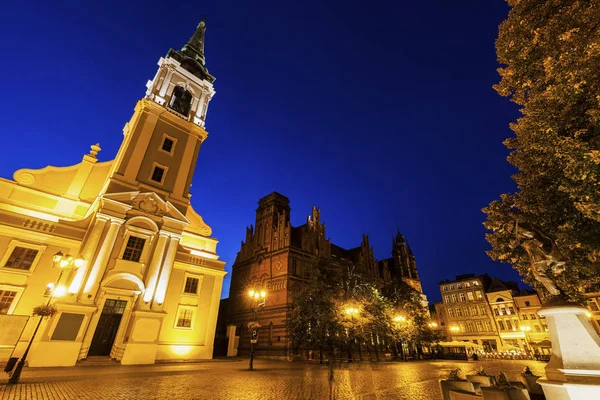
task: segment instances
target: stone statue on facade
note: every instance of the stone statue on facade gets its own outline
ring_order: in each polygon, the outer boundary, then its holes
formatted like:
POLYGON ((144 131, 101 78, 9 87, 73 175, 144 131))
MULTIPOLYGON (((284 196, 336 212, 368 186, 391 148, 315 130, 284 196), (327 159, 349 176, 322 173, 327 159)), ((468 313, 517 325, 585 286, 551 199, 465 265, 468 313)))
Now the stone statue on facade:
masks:
POLYGON ((513 230, 516 239, 520 246, 527 252, 530 262, 530 268, 533 276, 539 283, 543 285, 552 296, 556 296, 563 297, 563 292, 556 286, 554 277, 564 272, 566 268, 566 262, 562 260, 562 256, 559 251, 554 241, 538 229, 526 223, 521 223, 520 225, 518 221, 514 223, 513 230))

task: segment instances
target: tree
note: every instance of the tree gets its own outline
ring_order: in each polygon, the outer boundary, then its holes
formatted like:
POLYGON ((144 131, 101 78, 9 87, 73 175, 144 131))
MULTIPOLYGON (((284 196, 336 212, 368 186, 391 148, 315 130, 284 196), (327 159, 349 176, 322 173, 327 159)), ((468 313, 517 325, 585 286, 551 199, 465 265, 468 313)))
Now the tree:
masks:
POLYGON ((399 320, 392 325, 391 334, 393 339, 397 341, 406 343, 411 342, 415 344, 420 354, 423 345, 427 346, 438 341, 440 336, 429 325, 430 320, 427 307, 422 303, 422 294, 403 281, 396 281, 394 280, 383 289, 383 295, 388 300, 394 316, 399 320))
POLYGON ((512 264, 524 277, 524 281, 535 285, 527 255, 516 239, 513 230, 507 228, 516 222, 532 226, 554 242, 567 265, 567 271, 554 277, 555 284, 573 301, 581 300, 583 292, 597 289, 600 285, 599 263, 600 247, 600 114, 600 0, 508 0, 510 8, 508 18, 500 26, 496 45, 501 81, 494 87, 497 92, 519 105, 522 116, 510 126, 515 135, 504 142, 511 152, 507 160, 519 170, 512 176, 517 186, 517 193, 505 194, 482 210, 488 215, 484 225, 490 231, 486 236, 493 249, 487 252, 492 259, 512 264))
POLYGON ((320 259, 311 269, 309 279, 299 292, 295 293, 286 320, 286 324, 291 341, 292 348, 296 351, 300 349, 320 349, 320 360, 323 361, 323 352, 327 349, 332 351, 340 337, 343 328, 340 322, 340 317, 336 300, 338 289, 337 284, 336 273, 326 260, 320 259))

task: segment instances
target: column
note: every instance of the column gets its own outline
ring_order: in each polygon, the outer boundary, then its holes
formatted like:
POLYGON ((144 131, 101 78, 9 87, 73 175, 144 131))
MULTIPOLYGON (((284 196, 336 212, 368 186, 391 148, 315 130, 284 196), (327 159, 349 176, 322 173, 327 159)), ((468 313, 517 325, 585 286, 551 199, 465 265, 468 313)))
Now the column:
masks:
POLYGON ((175 70, 175 66, 168 64, 170 65, 166 65, 167 73, 162 83, 162 86, 160 90, 159 95, 164 98, 165 98, 166 93, 174 71, 175 70))
POLYGON ((86 274, 93 258, 106 223, 110 217, 103 214, 97 214, 94 224, 83 249, 82 248, 81 254, 86 261, 85 266, 77 269, 75 276, 68 289, 68 293, 73 294, 79 293, 83 283, 86 274))
POLYGON ((167 252, 160 275, 156 292, 154 298, 153 309, 161 309, 165 298, 167 287, 170 277, 176 254, 178 245, 179 244, 180 236, 170 236, 169 246, 167 252))
POLYGON ((147 273, 145 282, 146 290, 143 297, 143 301, 147 303, 151 301, 155 291, 159 276, 160 268, 162 262, 165 254, 165 248, 169 237, 167 232, 161 231, 160 230, 158 239, 147 273))
POLYGON ((94 262, 86 283, 84 290, 84 294, 91 295, 93 296, 99 286, 100 280, 114 246, 119 229, 124 221, 123 219, 111 217, 109 229, 102 243, 97 257, 94 262))

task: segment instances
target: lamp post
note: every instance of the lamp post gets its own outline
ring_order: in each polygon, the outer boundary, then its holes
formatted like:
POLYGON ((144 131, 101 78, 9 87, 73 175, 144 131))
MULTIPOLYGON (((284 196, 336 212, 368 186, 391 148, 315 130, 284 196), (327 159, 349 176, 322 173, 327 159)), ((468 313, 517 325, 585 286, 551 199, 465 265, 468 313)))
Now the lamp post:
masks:
MULTIPOLYGON (((394 322, 399 329, 401 323, 402 324, 406 322, 406 318, 402 315, 398 315, 393 318, 394 322)), ((403 342, 401 340, 400 344, 401 344, 400 348, 402 359, 407 362, 406 353, 403 346, 403 342)), ((407 346, 408 348, 408 344, 407 342, 407 346)))
MULTIPOLYGON (((60 272, 56 283, 49 283, 46 287, 44 295, 48 300, 44 306, 49 306, 53 298, 58 298, 64 296, 68 290, 63 286, 59 286, 60 280, 65 270, 73 267, 75 268, 79 268, 85 265, 85 261, 83 257, 80 256, 75 258, 68 254, 65 255, 60 251, 53 256, 53 266, 59 268, 60 272)), ((9 384, 15 384, 19 383, 21 373, 25 363, 32 344, 42 322, 43 316, 41 316, 30 339, 27 347, 20 360, 17 364, 9 379, 9 384)))
POLYGON ((254 345, 258 339, 258 327, 255 325, 258 323, 257 316, 259 307, 264 307, 266 302, 266 290, 258 290, 252 289, 247 293, 253 302, 254 321, 251 325, 252 334, 251 339, 251 344, 249 365, 249 369, 253 371, 254 345))
MULTIPOLYGON (((346 307, 345 310, 346 315, 350 317, 352 322, 353 327, 355 323, 355 318, 359 313, 359 309, 352 307, 346 307)), ((359 357, 362 362, 362 355, 360 343, 359 341, 358 345, 359 357)), ((352 353, 350 349, 348 353, 349 355, 349 362, 351 362, 352 358, 352 353)), ((352 331, 354 332, 354 330, 352 327, 352 331)))

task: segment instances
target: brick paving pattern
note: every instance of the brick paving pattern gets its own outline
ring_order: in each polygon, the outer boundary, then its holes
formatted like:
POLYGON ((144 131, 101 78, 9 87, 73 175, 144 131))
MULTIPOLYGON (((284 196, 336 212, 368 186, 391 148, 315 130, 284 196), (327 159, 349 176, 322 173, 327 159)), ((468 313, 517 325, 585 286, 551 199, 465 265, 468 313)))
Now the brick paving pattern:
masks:
MULTIPOLYGON (((78 399, 86 400, 199 399, 261 400, 266 399, 329 399, 328 367, 313 364, 260 360, 255 362, 255 370, 249 372, 246 360, 143 366, 96 366, 61 368, 26 369, 22 373, 22 383, 18 385, 7 385, 7 378, 0 379, 0 400, 23 399, 63 400, 78 399)), ((376 399, 429 400, 439 399, 438 379, 446 377, 451 369, 460 368, 465 373, 483 365, 488 373, 493 374, 504 371, 511 380, 527 365, 535 374, 543 376, 545 363, 530 361, 487 361, 483 362, 421 361, 421 362, 366 364, 344 364, 336 366, 334 389, 335 399, 376 399)))

